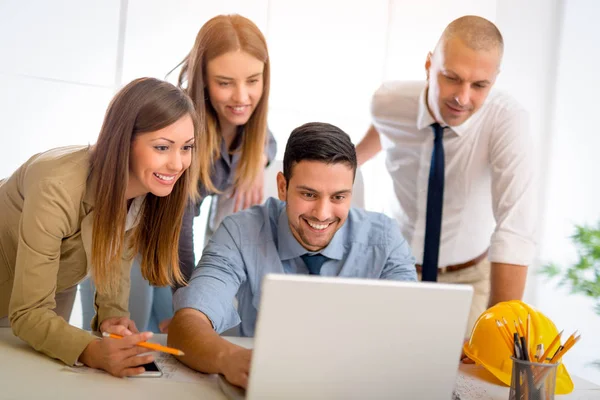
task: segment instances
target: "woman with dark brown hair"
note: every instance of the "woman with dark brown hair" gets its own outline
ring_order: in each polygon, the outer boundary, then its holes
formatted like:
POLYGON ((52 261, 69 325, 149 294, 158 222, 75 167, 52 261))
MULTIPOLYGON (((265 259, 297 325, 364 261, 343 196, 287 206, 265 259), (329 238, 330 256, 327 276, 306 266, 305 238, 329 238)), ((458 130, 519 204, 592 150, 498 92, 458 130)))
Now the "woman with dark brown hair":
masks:
POLYGON ((179 268, 177 249, 183 213, 189 198, 196 198, 198 177, 202 167, 198 163, 200 152, 194 149, 199 140, 199 130, 193 104, 183 91, 166 82, 151 78, 141 78, 121 89, 109 105, 97 143, 91 146, 57 148, 33 156, 6 180, 0 182, 0 326, 11 326, 14 333, 39 351, 70 365, 80 362, 118 376, 136 375, 145 371, 140 365, 151 361, 152 356, 138 356, 146 350, 134 345, 149 338, 151 333, 139 333, 128 314, 129 278, 133 254, 140 254, 142 275, 155 286, 173 285, 184 281, 179 268), (94 330, 125 335, 125 339, 101 339, 68 324, 77 285, 90 272, 98 289, 95 300, 96 314, 92 326, 94 330))

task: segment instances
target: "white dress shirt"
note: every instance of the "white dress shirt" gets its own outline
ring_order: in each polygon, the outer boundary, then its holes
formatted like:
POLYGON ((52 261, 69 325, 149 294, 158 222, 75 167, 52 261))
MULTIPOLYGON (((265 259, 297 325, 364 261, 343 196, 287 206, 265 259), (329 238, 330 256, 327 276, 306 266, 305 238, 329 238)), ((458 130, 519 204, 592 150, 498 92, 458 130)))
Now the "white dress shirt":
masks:
MULTIPOLYGON (((528 127, 528 114, 511 96, 492 90, 483 106, 462 125, 445 129, 443 139, 445 155, 445 182, 439 260, 439 267, 462 263, 473 259, 490 247, 489 261, 529 266, 534 257, 537 219, 537 187, 533 146, 528 127)), ((422 264, 424 244, 428 182, 434 135, 431 125, 435 121, 427 109, 425 82, 386 82, 375 92, 372 102, 373 125, 380 135, 382 146, 387 152, 386 165, 393 180, 395 193, 404 214, 397 216, 404 236, 410 244, 418 264, 422 264)))

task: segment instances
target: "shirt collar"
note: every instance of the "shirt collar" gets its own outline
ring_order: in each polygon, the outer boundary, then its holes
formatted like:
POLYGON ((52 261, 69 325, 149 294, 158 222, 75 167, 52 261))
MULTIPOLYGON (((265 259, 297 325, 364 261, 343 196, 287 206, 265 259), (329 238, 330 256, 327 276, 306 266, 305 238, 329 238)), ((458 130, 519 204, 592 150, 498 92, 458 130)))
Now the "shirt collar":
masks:
MULTIPOLYGON (((431 115, 427 106, 427 91, 428 87, 426 85, 421 92, 419 99, 417 119, 417 128, 420 130, 427 128, 432 124, 436 122, 433 116, 431 115)), ((462 136, 467 133, 469 127, 472 120, 474 116, 472 116, 462 124, 458 126, 450 127, 445 128, 455 132, 458 136, 462 136)), ((445 124, 440 124, 443 126, 445 124)))
POLYGON ((287 214, 287 204, 280 212, 278 220, 278 248, 279 256, 282 261, 300 257, 306 253, 313 254, 319 253, 331 259, 339 260, 343 259, 348 227, 347 220, 341 228, 336 232, 328 245, 323 249, 318 252, 311 252, 304 248, 296 239, 290 229, 287 214))
POLYGON ((417 122, 417 128, 420 130, 424 129, 428 127, 432 124, 436 122, 432 115, 429 112, 427 105, 427 98, 426 100, 427 92, 427 86, 425 86, 421 92, 419 99, 418 107, 417 122))

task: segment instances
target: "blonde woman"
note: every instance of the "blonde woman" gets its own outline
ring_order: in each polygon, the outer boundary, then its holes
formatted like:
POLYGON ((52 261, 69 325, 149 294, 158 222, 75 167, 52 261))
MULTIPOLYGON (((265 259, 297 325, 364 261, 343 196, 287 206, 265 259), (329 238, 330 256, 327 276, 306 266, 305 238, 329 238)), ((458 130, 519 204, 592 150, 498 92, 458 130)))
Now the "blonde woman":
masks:
POLYGON ((179 89, 168 83, 150 78, 141 78, 127 85, 115 96, 108 108, 97 143, 92 146, 56 148, 33 156, 7 179, 0 182, 0 326, 11 326, 14 333, 37 350, 71 365, 81 362, 92 367, 103 369, 116 376, 137 375, 145 370, 140 365, 150 361, 153 356, 139 356, 145 350, 134 345, 150 337, 151 333, 139 333, 128 314, 129 278, 133 254, 140 254, 142 275, 154 285, 171 285, 183 282, 176 250, 186 201, 195 195, 200 170, 195 147, 200 141, 195 110, 189 98, 179 89), (91 272, 97 288, 95 300, 96 312, 92 327, 97 330, 127 335, 124 340, 101 339, 68 324, 77 284, 91 272))
MULTIPOLYGON (((206 22, 199 32, 193 47, 183 63, 178 83, 191 97, 203 128, 207 133, 202 139, 202 145, 211 150, 211 157, 201 160, 202 170, 211 170, 210 176, 201 176, 199 190, 202 198, 210 194, 228 192, 235 198, 234 212, 262 202, 263 192, 263 174, 265 166, 274 158, 276 151, 275 140, 267 128, 268 99, 270 87, 270 63, 266 41, 259 29, 252 21, 239 15, 219 15, 206 22)), ((180 255, 182 271, 188 278, 195 265, 193 247, 192 222, 194 214, 198 216, 200 203, 196 203, 194 207, 185 213, 180 244, 180 255)))
MULTIPOLYGON (((192 99, 203 134, 200 145, 209 155, 199 160, 199 176, 198 186, 201 198, 190 205, 184 216, 179 246, 180 266, 184 277, 189 278, 195 266, 193 231, 193 220, 199 213, 201 203, 207 195, 217 194, 220 201, 229 195, 234 203, 228 210, 234 212, 263 202, 264 168, 276 155, 276 142, 267 127, 267 114, 270 83, 270 63, 266 41, 259 29, 252 21, 239 15, 218 15, 205 23, 201 28, 189 53, 182 62, 178 83, 192 99)), ((132 271, 132 294, 130 301, 132 316, 139 325, 155 332, 163 331, 173 313, 171 291, 167 288, 151 287, 140 277, 135 265, 132 271)), ((219 213, 222 218, 224 213, 220 209, 219 213)))

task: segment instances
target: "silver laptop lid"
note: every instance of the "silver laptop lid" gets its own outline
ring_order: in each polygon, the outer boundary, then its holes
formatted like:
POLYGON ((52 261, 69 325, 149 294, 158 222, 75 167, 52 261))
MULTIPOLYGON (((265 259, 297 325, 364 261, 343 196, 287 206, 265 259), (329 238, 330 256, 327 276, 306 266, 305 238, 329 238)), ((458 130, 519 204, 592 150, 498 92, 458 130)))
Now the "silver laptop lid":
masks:
POLYGON ((252 399, 364 399, 368 398, 451 399, 473 291, 468 285, 320 277, 293 275, 266 275, 263 284, 247 398, 252 399))

